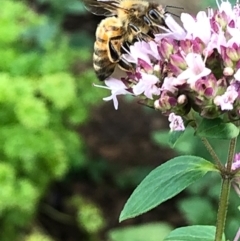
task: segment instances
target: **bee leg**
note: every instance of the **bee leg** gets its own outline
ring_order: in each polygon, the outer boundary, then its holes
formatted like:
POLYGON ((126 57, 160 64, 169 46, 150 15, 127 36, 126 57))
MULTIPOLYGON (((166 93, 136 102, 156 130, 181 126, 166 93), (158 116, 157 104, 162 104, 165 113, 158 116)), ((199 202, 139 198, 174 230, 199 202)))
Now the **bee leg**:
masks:
POLYGON ((111 38, 109 42, 109 46, 110 56, 108 57, 112 58, 109 60, 114 63, 115 63, 116 61, 117 63, 120 58, 120 56, 118 52, 114 46, 114 43, 113 45, 111 38))
MULTIPOLYGON (((152 32, 150 31, 146 34, 142 32, 141 32, 140 28, 139 28, 135 25, 131 23, 128 24, 130 25, 128 25, 130 29, 134 34, 135 35, 137 40, 140 41, 146 41, 153 40, 154 38, 154 36, 152 32)), ((148 19, 145 21, 149 21, 148 20, 150 21, 148 18, 145 19, 148 19)))
POLYGON ((122 44, 121 49, 121 53, 128 53, 130 50, 130 44, 131 46, 130 42, 126 41, 122 44))
POLYGON ((130 72, 134 72, 135 68, 135 65, 133 63, 129 63, 126 59, 122 58, 121 58, 118 63, 119 66, 122 70, 130 72))
POLYGON ((145 23, 149 26, 153 25, 152 24, 151 20, 146 16, 143 16, 143 19, 145 23))
MULTIPOLYGON (((114 46, 113 41, 115 40, 111 39, 110 38, 109 44, 109 48, 110 52, 111 62, 119 63, 118 64, 119 66, 122 70, 130 72, 133 72, 135 68, 135 65, 131 63, 130 63, 120 55, 122 54, 118 52, 114 46)), ((130 43, 128 43, 127 40, 125 44, 129 46, 130 48, 130 43)), ((122 51, 122 46, 121 49, 122 51)))
POLYGON ((129 23, 128 26, 132 32, 133 32, 135 36, 139 36, 137 35, 141 34, 141 30, 135 25, 131 23, 129 23))
POLYGON ((159 33, 159 28, 155 26, 152 25, 152 22, 149 17, 145 16, 144 15, 143 20, 148 26, 149 26, 151 30, 147 33, 147 35, 154 39, 154 33, 159 33))

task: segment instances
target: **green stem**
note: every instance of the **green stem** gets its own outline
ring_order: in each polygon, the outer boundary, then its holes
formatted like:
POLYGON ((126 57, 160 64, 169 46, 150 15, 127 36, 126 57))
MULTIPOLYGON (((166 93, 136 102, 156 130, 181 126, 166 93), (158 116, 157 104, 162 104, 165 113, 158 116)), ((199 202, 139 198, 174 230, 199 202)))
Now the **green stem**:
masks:
POLYGON ((228 156, 227 165, 227 171, 230 172, 231 170, 232 165, 234 158, 235 150, 236 148, 237 138, 235 138, 230 141, 228 156))
POLYGON ((237 139, 235 138, 230 141, 228 156, 227 163, 227 168, 221 171, 222 178, 223 180, 221 190, 219 205, 217 217, 215 241, 221 241, 223 236, 225 227, 226 219, 228 208, 229 196, 231 184, 231 181, 233 177, 233 173, 231 171, 232 164, 234 159, 234 154, 235 152, 237 139))
MULTIPOLYGON (((215 163, 220 171, 223 171, 224 169, 224 168, 221 162, 216 153, 207 139, 208 138, 202 137, 200 137, 201 140, 208 151, 215 162, 215 163)), ((187 119, 192 121, 191 123, 192 127, 196 130, 197 128, 197 124, 196 119, 195 119, 193 110, 191 110, 188 114, 187 119)))
POLYGON ((231 179, 226 177, 223 181, 222 183, 220 199, 218 212, 217 217, 216 232, 215 237, 215 241, 222 241, 222 237, 224 233, 226 218, 228 206, 229 196, 231 184, 231 179))
POLYGON ((201 140, 208 151, 212 157, 215 162, 215 163, 218 167, 218 168, 221 172, 224 168, 220 160, 212 147, 208 141, 205 137, 201 137, 201 140))

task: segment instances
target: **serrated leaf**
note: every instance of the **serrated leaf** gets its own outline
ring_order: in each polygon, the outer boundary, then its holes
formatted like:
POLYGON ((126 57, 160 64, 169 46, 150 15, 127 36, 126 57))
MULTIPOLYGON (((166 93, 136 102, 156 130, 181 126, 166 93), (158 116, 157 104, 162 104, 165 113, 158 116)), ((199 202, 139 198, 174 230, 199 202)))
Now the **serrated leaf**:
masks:
POLYGON ((150 210, 179 193, 192 183, 199 179, 203 176, 209 171, 216 171, 216 170, 213 164, 200 157, 194 156, 181 156, 172 159, 153 170, 140 184, 134 191, 128 200, 123 209, 120 216, 120 221, 137 216, 150 210))
MULTIPOLYGON (((165 241, 194 241, 214 241, 215 237, 216 228, 217 227, 213 226, 193 225, 195 226, 191 226, 179 228, 172 231, 164 240, 165 241)), ((223 239, 223 241, 226 239, 223 237, 222 241, 223 239)))
POLYGON ((203 119, 196 131, 196 134, 199 136, 208 138, 223 139, 231 139, 237 137, 239 134, 239 128, 237 127, 232 123, 224 123, 222 119, 218 118, 214 119, 203 119))
POLYGON ((169 133, 169 144, 172 146, 170 147, 174 147, 176 143, 182 135, 184 132, 185 131, 173 131, 169 133))

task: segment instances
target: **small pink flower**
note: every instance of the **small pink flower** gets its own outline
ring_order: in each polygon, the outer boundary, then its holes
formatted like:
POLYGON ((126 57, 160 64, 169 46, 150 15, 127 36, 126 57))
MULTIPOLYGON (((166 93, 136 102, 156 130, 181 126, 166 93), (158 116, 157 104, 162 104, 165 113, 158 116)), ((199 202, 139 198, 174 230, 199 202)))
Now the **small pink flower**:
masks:
POLYGON ((123 56, 127 61, 131 63, 135 63, 137 64, 139 59, 140 59, 144 60, 147 64, 151 65, 151 61, 149 55, 148 57, 149 49, 150 49, 149 44, 143 41, 139 42, 137 42, 133 45, 130 46, 130 53, 128 54, 124 54, 123 56))
MULTIPOLYGON (((239 241, 240 239, 240 228, 239 228, 235 237, 233 241, 239 241)), ((240 195, 239 194, 239 196, 240 196, 240 195)))
POLYGON ((216 32, 212 33, 211 39, 207 46, 207 47, 206 51, 210 52, 214 50, 216 48, 221 55, 221 46, 227 46, 227 42, 224 32, 223 33, 222 29, 218 29, 218 30, 217 34, 216 32))
POLYGON ((120 95, 131 94, 130 92, 126 90, 127 88, 123 82, 117 79, 113 78, 109 78, 109 79, 105 81, 106 86, 94 85, 94 86, 111 90, 111 96, 103 98, 104 102, 105 101, 113 100, 113 102, 115 109, 118 109, 118 104, 117 95, 120 95))
POLYGON ((165 77, 163 83, 163 84, 161 89, 163 90, 167 90, 171 92, 171 93, 175 93, 178 89, 176 88, 175 83, 177 82, 177 78, 173 77, 165 77))
POLYGON ((188 68, 184 71, 177 77, 178 81, 185 80, 187 80, 187 84, 188 83, 192 86, 194 86, 195 82, 200 78, 208 75, 212 72, 211 71, 210 69, 205 67, 205 64, 203 60, 202 59, 201 55, 193 53, 189 53, 185 58, 185 60, 188 66, 188 68))
POLYGON ((218 3, 218 0, 216 2, 219 9, 219 12, 222 13, 224 12, 226 15, 227 17, 228 15, 228 21, 230 21, 230 19, 234 16, 234 12, 231 4, 229 1, 221 1, 221 4, 218 3))
POLYGON ((235 170, 239 168, 240 168, 240 153, 236 153, 234 157, 234 160, 232 164, 232 168, 230 169, 235 170))
POLYGON ((208 44, 210 40, 211 34, 211 29, 210 20, 207 15, 206 12, 202 11, 200 11, 197 15, 195 20, 190 14, 184 13, 181 14, 181 20, 183 23, 183 25, 187 32, 187 34, 186 38, 192 39, 199 38, 206 44, 208 44))
POLYGON ((163 38, 169 37, 167 38, 173 38, 177 40, 181 40, 186 38, 186 33, 184 29, 173 19, 171 15, 168 14, 165 20, 165 22, 169 29, 166 30, 166 33, 162 33, 158 35, 156 35, 156 40, 159 41, 163 38))
POLYGON ((168 121, 169 119, 170 123, 169 126, 171 131, 181 131, 185 130, 185 128, 183 120, 181 116, 176 115, 173 113, 172 112, 169 116, 168 121))
POLYGON ((238 92, 236 90, 234 86, 229 86, 224 94, 220 96, 216 96, 214 100, 214 102, 216 105, 221 107, 221 110, 232 110, 234 102, 238 96, 238 92))
POLYGON ((143 93, 144 93, 145 96, 150 99, 153 99, 153 95, 158 95, 160 94, 160 90, 156 85, 159 81, 159 80, 156 76, 144 73, 141 73, 141 77, 142 76, 138 83, 134 86, 133 87, 133 92, 135 95, 139 95, 143 93))
MULTIPOLYGON (((240 167, 240 153, 236 153, 234 159, 234 160, 232 164, 231 170, 234 170, 232 171, 239 169, 240 167)), ((233 180, 233 187, 238 195, 240 196, 240 176, 238 175, 239 176, 235 176, 233 180)))

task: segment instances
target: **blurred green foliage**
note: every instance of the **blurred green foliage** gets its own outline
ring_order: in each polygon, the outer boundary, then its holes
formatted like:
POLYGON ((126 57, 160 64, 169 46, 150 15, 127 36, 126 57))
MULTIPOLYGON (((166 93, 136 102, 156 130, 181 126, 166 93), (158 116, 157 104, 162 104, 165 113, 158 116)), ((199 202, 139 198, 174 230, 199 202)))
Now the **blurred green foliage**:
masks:
MULTIPOLYGON (((201 2, 202 6, 207 7, 212 6, 210 7, 216 8, 217 7, 216 0, 206 0, 201 2)), ((236 0, 229 0, 230 3, 235 4, 236 2, 236 0)))
POLYGON ((78 133, 74 130, 75 126, 85 122, 88 118, 90 107, 101 98, 98 90, 92 87, 95 78, 93 73, 82 66, 90 57, 90 52, 86 49, 70 48, 68 38, 60 30, 53 32, 48 18, 34 12, 22 2, 11 0, 1 0, 0 19, 0 129, 0 183, 1 187, 0 196, 0 241, 18 240, 22 230, 28 226, 36 213, 39 201, 46 191, 51 182, 62 178, 70 168, 81 167, 85 162, 84 146, 78 133), (73 74, 73 65, 79 62, 79 67, 84 69, 80 71, 74 71, 80 74, 73 74), (52 35, 49 39, 47 32, 52 35), (46 30, 46 25, 51 28, 46 30))
MULTIPOLYGON (((35 34, 37 34, 39 43, 40 44, 44 45, 46 41, 52 40, 65 23, 65 19, 69 16, 73 17, 80 16, 85 16, 88 12, 85 7, 81 0, 36 0, 34 2, 34 8, 37 4, 37 8, 44 9, 44 15, 47 16, 47 20, 41 26, 35 34)), ((86 22, 84 21, 89 21, 89 17, 88 19, 82 20, 78 27, 77 21, 71 22, 70 27, 74 29, 77 28, 77 31, 72 32, 70 36, 70 41, 71 45, 74 45, 84 47, 89 47, 93 45, 93 40, 89 42, 90 38, 89 33, 84 28, 85 24, 80 24, 86 22), (79 28, 80 25, 83 28, 79 28)), ((87 26, 91 28, 91 24, 87 26)))
POLYGON ((23 238, 24 240, 25 241, 55 241, 52 239, 41 230, 39 230, 35 228, 31 233, 27 235, 23 238))
MULTIPOLYGON (((105 226, 106 225, 105 220, 101 211, 99 207, 94 203, 88 199, 82 197, 78 195, 74 195, 69 201, 69 204, 77 209, 77 221, 79 226, 83 228, 87 233, 91 234, 91 236, 94 236, 100 232, 105 226)), ((98 240, 97 237, 96 240, 98 240)))
MULTIPOLYGON (((178 201, 178 208, 190 225, 215 225, 219 198, 221 187, 221 178, 214 173, 213 174, 209 174, 186 189, 187 197, 178 201)), ((193 155, 200 156, 208 160, 212 160, 204 145, 198 137, 194 135, 194 132, 192 128, 187 128, 184 133, 180 138, 175 147, 176 155, 181 154, 193 155)), ((230 204, 228 210, 228 217, 226 225, 226 237, 232 241, 238 229, 239 225, 240 214, 237 209, 239 202, 239 198, 235 192, 232 192, 230 196, 230 204)), ((225 140, 219 140, 215 139, 209 141, 223 163, 226 159, 229 142, 225 140)), ((157 131, 152 134, 153 139, 160 145, 165 147, 169 146, 168 140, 169 138, 169 131, 157 131)), ((237 152, 240 152, 240 142, 238 139, 237 152)))
POLYGON ((37 3, 42 4, 49 4, 51 8, 52 12, 54 12, 59 15, 69 13, 73 13, 80 14, 85 12, 86 10, 82 2, 78 0, 67 0, 69 1, 61 0, 36 0, 37 3))

